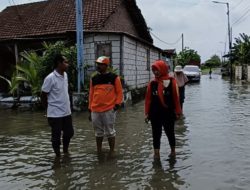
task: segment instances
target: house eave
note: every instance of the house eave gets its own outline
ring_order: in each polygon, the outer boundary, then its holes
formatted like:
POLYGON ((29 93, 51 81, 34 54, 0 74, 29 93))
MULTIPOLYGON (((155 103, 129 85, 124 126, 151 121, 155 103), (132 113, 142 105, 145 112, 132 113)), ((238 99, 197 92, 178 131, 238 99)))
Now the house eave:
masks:
MULTIPOLYGON (((0 38, 0 43, 13 43, 23 41, 31 41, 38 40, 36 41, 49 40, 57 40, 69 38, 69 36, 75 36, 76 31, 72 30, 73 31, 67 31, 55 33, 48 34, 34 35, 25 36, 21 37, 5 38, 0 38)), ((155 46, 151 43, 143 39, 128 33, 120 31, 108 31, 92 30, 88 30, 83 32, 86 34, 98 34, 96 33, 103 34, 111 34, 124 35, 132 38, 142 43, 147 45, 160 51, 162 52, 164 51, 160 48, 155 46)))

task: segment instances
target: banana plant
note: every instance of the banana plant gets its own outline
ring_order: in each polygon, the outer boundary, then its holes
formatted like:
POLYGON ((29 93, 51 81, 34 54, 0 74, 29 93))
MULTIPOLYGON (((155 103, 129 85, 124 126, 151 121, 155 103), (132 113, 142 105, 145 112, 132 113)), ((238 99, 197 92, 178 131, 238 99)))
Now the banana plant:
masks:
POLYGON ((1 76, 0 77, 1 79, 5 80, 8 84, 9 89, 9 93, 14 97, 17 96, 17 91, 19 87, 20 81, 22 81, 22 77, 17 76, 16 73, 13 73, 13 74, 10 80, 5 77, 1 76))
POLYGON ((13 103, 11 107, 12 109, 16 109, 18 106, 19 101, 20 97, 18 93, 18 90, 21 80, 22 79, 18 76, 16 76, 16 72, 15 74, 14 72, 10 80, 2 76, 0 76, 0 80, 1 79, 5 80, 8 84, 9 88, 9 93, 12 95, 13 99, 13 103))
POLYGON ((42 83, 42 79, 41 78, 40 73, 42 69, 41 63, 42 59, 34 52, 24 52, 20 55, 24 58, 24 61, 20 64, 17 65, 16 68, 18 75, 19 79, 17 80, 28 83, 31 89, 32 96, 38 96, 40 93, 42 83))
POLYGON ((235 62, 239 62, 241 64, 250 64, 250 36, 246 35, 247 34, 241 33, 239 38, 235 38, 235 43, 233 44, 232 53, 232 58, 235 62))

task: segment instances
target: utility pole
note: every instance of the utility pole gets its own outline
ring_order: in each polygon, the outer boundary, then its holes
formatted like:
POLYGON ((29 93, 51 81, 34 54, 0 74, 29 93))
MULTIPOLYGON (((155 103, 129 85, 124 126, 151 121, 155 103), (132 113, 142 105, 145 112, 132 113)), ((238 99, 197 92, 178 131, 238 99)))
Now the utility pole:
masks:
POLYGON ((228 31, 229 47, 229 56, 230 72, 230 76, 231 80, 233 77, 233 73, 231 56, 232 50, 231 52, 232 48, 232 36, 230 24, 230 9, 229 4, 228 2, 212 1, 214 3, 221 4, 225 4, 227 6, 227 10, 228 24, 228 31))
POLYGON ((232 36, 230 24, 230 14, 229 10, 230 11, 229 7, 229 3, 226 3, 227 7, 228 23, 228 30, 229 46, 229 55, 230 71, 230 77, 232 80, 233 76, 233 72, 231 55, 232 51, 232 36))
POLYGON ((224 55, 226 54, 226 49, 227 43, 222 41, 218 42, 222 44, 223 44, 223 51, 222 62, 225 63, 225 59, 224 55))
POLYGON ((181 36, 182 40, 182 52, 184 49, 184 36, 183 32, 181 36))
POLYGON ((77 40, 77 70, 78 74, 77 87, 77 92, 80 93, 81 89, 81 81, 83 86, 84 84, 84 79, 83 62, 83 38, 83 7, 84 3, 83 0, 76 0, 76 22, 77 40))

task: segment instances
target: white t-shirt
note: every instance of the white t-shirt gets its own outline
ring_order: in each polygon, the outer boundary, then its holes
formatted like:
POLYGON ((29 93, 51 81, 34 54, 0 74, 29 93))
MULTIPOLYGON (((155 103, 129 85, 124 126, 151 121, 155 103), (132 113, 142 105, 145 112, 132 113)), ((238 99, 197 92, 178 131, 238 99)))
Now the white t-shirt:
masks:
POLYGON ((71 114, 70 103, 68 91, 68 78, 66 72, 65 74, 65 71, 63 76, 58 73, 56 70, 51 73, 46 77, 42 86, 42 91, 48 93, 48 102, 47 117, 55 117, 55 118, 67 116, 71 114))

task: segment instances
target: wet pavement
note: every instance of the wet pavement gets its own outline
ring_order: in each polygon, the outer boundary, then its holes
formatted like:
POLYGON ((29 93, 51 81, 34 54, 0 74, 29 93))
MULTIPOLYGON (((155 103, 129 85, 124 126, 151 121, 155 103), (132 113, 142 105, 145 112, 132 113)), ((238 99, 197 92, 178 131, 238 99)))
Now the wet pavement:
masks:
POLYGON ((0 110, 0 190, 47 189, 69 190, 86 189, 127 189, 131 190, 138 189, 155 189, 180 190, 184 189, 197 190, 248 190, 250 185, 250 137, 250 108, 250 84, 235 83, 222 79, 220 75, 213 75, 211 80, 207 75, 202 77, 201 82, 187 85, 186 90, 186 97, 184 105, 184 118, 176 123, 177 151, 176 160, 168 159, 169 148, 166 136, 162 137, 161 152, 161 162, 153 162, 151 130, 150 126, 144 123, 143 102, 137 104, 120 111, 117 120, 117 135, 116 158, 108 158, 108 142, 104 141, 104 155, 98 157, 96 153, 94 132, 87 118, 88 113, 73 113, 73 119, 75 130, 75 135, 71 144, 71 156, 62 156, 59 160, 54 158, 50 141, 50 130, 43 112, 19 112, 8 110, 0 110))

